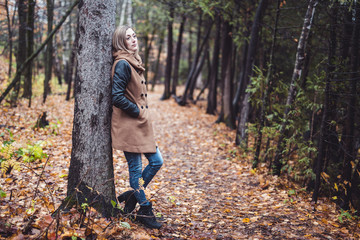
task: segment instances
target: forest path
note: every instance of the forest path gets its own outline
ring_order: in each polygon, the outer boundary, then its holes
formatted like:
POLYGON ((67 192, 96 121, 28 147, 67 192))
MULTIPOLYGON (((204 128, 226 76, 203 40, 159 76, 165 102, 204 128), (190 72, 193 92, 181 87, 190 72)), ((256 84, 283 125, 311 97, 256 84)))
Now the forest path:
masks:
MULTIPOLYGON (((172 99, 159 101, 163 88, 157 88, 155 92, 149 92, 150 108, 152 112, 155 134, 164 159, 164 165, 149 186, 147 192, 153 202, 155 212, 162 215, 165 225, 159 230, 145 229, 142 225, 123 217, 111 223, 104 218, 96 217, 97 213, 91 209, 88 214, 88 231, 77 222, 82 217, 75 209, 69 214, 63 214, 57 226, 50 215, 61 203, 66 196, 67 176, 70 161, 72 125, 74 101, 65 102, 65 95, 51 95, 44 106, 41 97, 33 97, 31 109, 27 107, 28 102, 23 98, 14 109, 4 102, 0 109, 0 123, 11 127, 14 149, 26 148, 27 144, 34 144, 41 140, 44 151, 50 156, 47 162, 45 158, 31 163, 21 163, 20 168, 0 178, 0 189, 6 193, 6 197, 0 197, 0 240, 12 235, 13 239, 37 239, 49 228, 48 239, 56 239, 55 229, 59 230, 60 240, 75 236, 85 237, 93 230, 100 239, 124 239, 148 239, 152 238, 161 239, 353 239, 359 237, 360 226, 343 218, 344 224, 338 221, 339 214, 334 203, 323 199, 315 206, 310 203, 310 195, 284 179, 266 175, 261 170, 253 171, 250 167, 251 156, 242 152, 234 145, 235 131, 229 129, 223 124, 215 124, 216 116, 205 114, 205 109, 192 105, 181 107, 172 99), (44 129, 33 129, 37 118, 46 110, 50 126, 44 129), (119 221, 130 223, 130 229, 126 229, 119 221), (29 230, 24 236, 22 230, 29 225, 29 230), (30 216, 34 217, 34 223, 29 222, 30 216)), ((122 152, 114 152, 114 162, 116 193, 119 194, 129 188, 127 164, 122 152)), ((10 138, 9 132, 3 127, 0 132, 5 140, 10 138)))
MULTIPOLYGON (((155 210, 163 215, 165 219, 165 227, 154 236, 167 238, 182 239, 247 239, 251 238, 280 239, 305 239, 309 238, 328 239, 346 237, 349 232, 346 228, 340 228, 335 213, 334 205, 327 202, 323 204, 318 204, 316 213, 310 202, 309 194, 298 194, 278 178, 257 173, 251 170, 251 165, 246 154, 240 153, 238 148, 234 145, 235 131, 231 131, 223 124, 214 124, 217 117, 205 114, 205 110, 195 106, 180 107, 174 100, 160 101, 161 93, 158 91, 150 94, 150 108, 153 112, 153 118, 156 137, 164 159, 164 165, 149 187, 149 191, 153 196, 155 210)), ((116 170, 122 168, 121 172, 126 174, 127 164, 122 160, 123 167, 115 166, 116 170)))

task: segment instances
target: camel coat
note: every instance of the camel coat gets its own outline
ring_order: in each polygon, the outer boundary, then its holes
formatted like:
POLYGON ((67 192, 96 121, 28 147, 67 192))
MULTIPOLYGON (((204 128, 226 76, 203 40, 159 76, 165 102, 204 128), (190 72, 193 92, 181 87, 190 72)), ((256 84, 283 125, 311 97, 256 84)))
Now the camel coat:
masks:
POLYGON ((147 95, 146 81, 143 75, 144 69, 140 57, 121 50, 113 54, 114 60, 112 71, 113 91, 113 100, 111 124, 111 130, 112 144, 113 148, 127 152, 144 153, 156 153, 156 146, 152 124, 150 117, 147 95), (123 92, 115 90, 119 83, 123 84, 123 92), (119 105, 117 102, 116 98, 120 99, 120 97, 125 104, 119 105), (129 65, 131 70, 131 76, 129 69, 129 65), (123 74, 127 72, 129 73, 129 74, 123 74))

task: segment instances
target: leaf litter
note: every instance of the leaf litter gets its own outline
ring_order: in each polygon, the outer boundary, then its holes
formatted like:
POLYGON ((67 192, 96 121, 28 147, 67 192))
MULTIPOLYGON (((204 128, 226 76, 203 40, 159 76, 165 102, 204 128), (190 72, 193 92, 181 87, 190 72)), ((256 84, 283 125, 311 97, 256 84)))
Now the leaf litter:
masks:
MULTIPOLYGON (((316 205, 311 202, 311 195, 286 179, 268 175, 264 163, 259 169, 253 170, 250 163, 252 156, 234 145, 235 131, 229 129, 223 124, 215 124, 217 117, 205 114, 203 109, 192 105, 180 108, 174 100, 160 101, 162 89, 158 87, 154 93, 149 94, 156 138, 164 159, 164 164, 146 191, 153 204, 156 215, 165 225, 159 230, 149 230, 124 215, 110 220, 102 218, 91 207, 85 215, 74 209, 54 219, 50 216, 66 196, 67 175, 70 162, 73 109, 74 100, 66 102, 63 95, 51 95, 43 106, 41 96, 33 99, 31 108, 27 108, 27 101, 21 100, 14 109, 3 103, 0 110, 2 141, 10 138, 10 132, 4 129, 12 125, 10 129, 16 147, 21 147, 41 141, 44 153, 49 157, 30 163, 21 162, 19 169, 13 169, 10 174, 3 174, 0 179, 1 189, 7 195, 0 198, 0 239, 169 239, 353 239, 360 238, 360 224, 354 220, 339 220, 340 213, 335 204, 329 200, 321 198, 316 205), (50 125, 45 128, 33 129, 38 117, 46 111, 50 125)), ((129 189, 127 163, 122 153, 114 150, 114 165, 116 190, 117 194, 129 189)), ((147 159, 143 158, 144 166, 147 159)))

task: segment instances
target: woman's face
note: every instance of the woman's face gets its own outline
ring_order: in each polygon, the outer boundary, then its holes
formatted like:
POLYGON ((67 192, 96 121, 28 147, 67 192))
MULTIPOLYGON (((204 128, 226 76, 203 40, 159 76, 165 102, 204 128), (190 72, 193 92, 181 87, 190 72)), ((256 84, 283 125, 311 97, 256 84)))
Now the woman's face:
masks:
POLYGON ((132 52, 136 52, 138 48, 138 46, 136 34, 133 30, 133 29, 130 28, 126 30, 125 43, 128 50, 132 52))

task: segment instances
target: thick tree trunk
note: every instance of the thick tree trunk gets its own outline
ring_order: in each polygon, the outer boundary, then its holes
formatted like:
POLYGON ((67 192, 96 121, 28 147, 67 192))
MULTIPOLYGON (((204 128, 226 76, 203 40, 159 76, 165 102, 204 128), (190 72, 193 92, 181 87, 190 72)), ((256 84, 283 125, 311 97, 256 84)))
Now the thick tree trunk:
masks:
POLYGON ((263 93, 261 106, 260 113, 260 118, 258 130, 257 134, 257 138, 255 142, 256 145, 255 150, 255 154, 253 163, 252 168, 256 168, 259 161, 259 157, 260 153, 262 139, 263 129, 265 125, 265 121, 266 109, 268 107, 269 103, 269 99, 268 97, 270 92, 271 86, 270 88, 269 84, 271 81, 273 70, 273 63, 277 32, 278 28, 278 22, 280 14, 280 6, 281 0, 278 0, 277 2, 276 19, 275 17, 274 30, 272 39, 272 43, 270 52, 269 65, 268 63, 269 68, 268 68, 265 82, 265 86, 264 93, 263 93))
POLYGON ((219 56, 220 52, 220 43, 221 25, 220 14, 217 14, 215 18, 216 29, 215 36, 214 44, 212 61, 210 71, 210 73, 208 77, 208 81, 210 85, 209 87, 207 99, 207 108, 206 113, 209 114, 213 114, 213 116, 216 112, 217 106, 217 99, 218 77, 219 56))
MULTIPOLYGON (((36 1, 34 0, 28 0, 27 24, 27 57, 31 56, 33 54, 34 42, 34 25, 35 9, 36 1)), ((30 61, 28 65, 25 73, 24 84, 24 90, 23 97, 28 98, 29 100, 29 107, 31 106, 32 90, 32 81, 33 61, 30 61)))
POLYGON ((183 14, 180 26, 178 39, 176 47, 176 51, 175 55, 174 66, 173 82, 172 87, 171 94, 176 96, 176 90, 178 83, 179 66, 180 62, 181 53, 182 43, 182 39, 184 30, 184 26, 186 21, 186 16, 184 15, 183 14))
POLYGON ((67 203, 74 204, 79 204, 86 203, 90 206, 92 206, 107 217, 114 215, 115 210, 112 206, 111 201, 116 201, 115 192, 110 130, 111 114, 111 83, 110 79, 112 63, 111 46, 111 40, 113 31, 115 27, 115 0, 104 2, 101 0, 82 1, 79 7, 79 41, 77 54, 78 64, 77 79, 75 87, 75 103, 72 142, 73 144, 69 171, 67 195, 67 203))
MULTIPOLYGON (((53 41, 52 37, 47 46, 45 56, 45 75, 44 86, 43 99, 43 103, 45 103, 47 96, 50 92, 51 91, 50 86, 50 82, 52 74, 53 56, 53 41)), ((47 18, 48 22, 47 26, 48 28, 48 35, 50 34, 53 28, 54 5, 54 0, 47 0, 47 18)))
MULTIPOLYGON (((27 5, 25 0, 19 0, 18 5, 18 12, 19 26, 17 54, 16 61, 17 68, 16 66, 16 71, 19 72, 20 66, 25 62, 26 56, 26 15, 27 11, 26 9, 27 5)), ((19 74, 19 81, 16 82, 15 89, 15 98, 17 98, 20 90, 21 78, 22 73, 20 76, 19 74)))
POLYGON ((277 146, 276 153, 273 165, 273 174, 280 175, 280 172, 283 165, 282 160, 283 153, 284 147, 284 141, 286 133, 285 130, 288 123, 289 113, 296 94, 296 84, 300 78, 304 66, 305 52, 306 45, 311 27, 316 5, 317 5, 317 0, 310 0, 309 2, 307 11, 304 20, 304 22, 300 38, 298 44, 296 57, 294 69, 288 93, 283 119, 280 129, 279 138, 277 146))
POLYGON ((326 80, 325 93, 325 97, 323 106, 322 111, 322 117, 320 129, 320 133, 318 149, 315 167, 313 171, 316 175, 314 191, 312 196, 312 200, 316 203, 318 199, 320 186, 321 182, 321 174, 324 168, 324 159, 326 155, 325 151, 327 147, 328 143, 330 126, 329 117, 331 109, 329 108, 330 104, 331 94, 331 82, 333 78, 333 73, 335 70, 336 58, 336 51, 337 43, 336 38, 337 10, 338 6, 337 4, 332 7, 331 12, 330 40, 328 62, 328 66, 326 80))
POLYGON ((222 59, 223 57, 222 66, 223 92, 222 100, 223 116, 223 120, 226 125, 231 128, 235 130, 235 118, 233 114, 232 108, 233 88, 233 81, 232 66, 231 61, 232 63, 233 41, 231 35, 232 27, 231 29, 230 23, 226 21, 224 24, 224 35, 222 53, 222 59))
POLYGON ((164 88, 164 92, 161 98, 161 100, 165 100, 169 98, 170 98, 170 90, 171 78, 172 68, 173 48, 173 25, 174 11, 174 7, 170 5, 170 18, 168 22, 167 28, 168 32, 167 37, 167 57, 166 62, 165 77, 164 88))
MULTIPOLYGON (((250 79, 253 73, 253 69, 254 59, 256 55, 256 48, 258 44, 259 36, 260 23, 265 11, 267 5, 269 0, 261 0, 258 5, 252 26, 250 40, 249 47, 247 55, 246 66, 244 70, 244 77, 243 86, 245 91, 250 81, 250 79)), ((239 145, 247 138, 246 132, 247 127, 246 125, 248 118, 250 108, 249 97, 249 93, 245 93, 241 106, 240 114, 240 118, 238 123, 236 137, 236 144, 239 145)))

